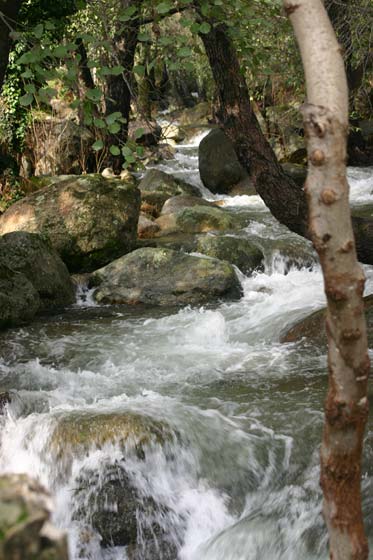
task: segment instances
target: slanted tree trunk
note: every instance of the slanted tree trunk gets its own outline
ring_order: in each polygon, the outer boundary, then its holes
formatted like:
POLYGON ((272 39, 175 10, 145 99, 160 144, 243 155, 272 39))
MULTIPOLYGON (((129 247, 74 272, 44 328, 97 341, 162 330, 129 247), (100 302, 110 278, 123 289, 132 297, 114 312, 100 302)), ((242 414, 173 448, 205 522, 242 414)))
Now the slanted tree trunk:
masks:
POLYGON ((273 151, 262 132, 250 102, 250 97, 245 79, 241 72, 236 50, 225 24, 209 20, 212 29, 208 33, 201 36, 210 64, 217 90, 218 107, 216 112, 216 116, 219 124, 232 141, 239 160, 248 171, 253 180, 258 193, 270 209, 274 216, 293 231, 302 235, 306 235, 307 227, 307 205, 303 190, 284 173, 273 151))
POLYGON ((23 0, 0 0, 0 91, 3 84, 8 63, 8 59, 11 45, 10 31, 16 27, 16 20, 23 0))
POLYGON ((292 22, 301 52, 307 83, 307 103, 303 108, 309 163, 306 185, 311 236, 322 266, 328 310, 327 319, 329 387, 325 408, 325 421, 321 453, 321 484, 324 495, 323 511, 329 533, 331 560, 368 560, 368 546, 364 531, 361 503, 361 460, 364 430, 368 414, 367 386, 369 367, 365 318, 362 298, 365 280, 363 272, 357 261, 349 207, 349 189, 346 177, 346 141, 348 125, 348 90, 343 62, 333 29, 321 0, 284 0, 285 9, 292 22))

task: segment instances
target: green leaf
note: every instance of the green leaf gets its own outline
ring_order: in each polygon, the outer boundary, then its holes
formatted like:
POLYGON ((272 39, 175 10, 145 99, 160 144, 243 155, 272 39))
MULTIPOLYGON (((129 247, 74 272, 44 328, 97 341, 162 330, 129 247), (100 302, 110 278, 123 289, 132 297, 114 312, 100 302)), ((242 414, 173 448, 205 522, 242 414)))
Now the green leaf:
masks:
POLYGON ((156 8, 157 13, 161 14, 165 14, 169 12, 172 8, 172 4, 170 2, 164 1, 166 2, 161 2, 156 8))
POLYGON ((68 50, 67 46, 62 45, 58 45, 52 52, 53 56, 57 57, 58 58, 63 58, 68 55, 68 50))
POLYGON ((123 156, 127 159, 127 157, 132 155, 133 154, 132 149, 127 146, 124 146, 121 151, 122 151, 123 156))
POLYGON ((25 72, 22 73, 21 76, 22 77, 26 79, 34 77, 33 76, 33 74, 31 70, 30 69, 26 69, 25 72))
POLYGON ((188 47, 181 47, 177 52, 178 56, 183 57, 188 57, 193 55, 192 50, 188 47))
POLYGON ((115 122, 113 124, 109 125, 108 129, 111 134, 117 134, 121 129, 121 125, 119 123, 115 122))
POLYGON ((34 99, 34 95, 32 93, 28 93, 22 96, 21 96, 19 100, 21 105, 23 106, 27 106, 31 105, 34 99))
POLYGON ((33 30, 33 35, 38 39, 40 39, 42 36, 44 32, 44 26, 41 22, 40 24, 36 25, 33 30))
POLYGON ((106 124, 104 120, 99 118, 94 118, 93 122, 96 127, 100 129, 106 128, 106 124))
POLYGON ((120 65, 119 65, 111 68, 111 74, 115 76, 121 75, 123 73, 124 69, 124 67, 120 65))
POLYGON ((114 156, 118 156, 122 153, 121 152, 120 148, 116 145, 111 145, 109 151, 110 149, 110 153, 114 156))
POLYGON ((142 77, 145 75, 145 66, 138 64, 133 67, 133 72, 138 75, 142 77))
POLYGON ((109 115, 105 117, 106 122, 108 125, 112 125, 114 122, 122 117, 122 113, 118 111, 116 112, 114 112, 109 115))
POLYGON ((92 145, 92 149, 95 151, 99 151, 103 149, 104 145, 104 144, 102 140, 98 140, 92 145))
POLYGON ((98 88, 94 88, 92 89, 88 89, 86 93, 86 97, 92 101, 94 102, 98 102, 101 99, 102 95, 102 91, 98 88))
POLYGON ((205 22, 203 22, 200 27, 199 32, 203 34, 208 34, 211 30, 211 25, 209 23, 205 22))
POLYGON ((136 140, 142 137, 143 136, 145 131, 143 127, 142 129, 141 127, 137 129, 136 130, 134 133, 134 137, 136 140))
POLYGON ((28 93, 35 94, 36 90, 35 85, 31 83, 24 85, 25 92, 26 91, 28 93))
POLYGON ((151 38, 149 34, 147 33, 139 33, 138 36, 138 40, 142 42, 146 42, 150 41, 151 38))

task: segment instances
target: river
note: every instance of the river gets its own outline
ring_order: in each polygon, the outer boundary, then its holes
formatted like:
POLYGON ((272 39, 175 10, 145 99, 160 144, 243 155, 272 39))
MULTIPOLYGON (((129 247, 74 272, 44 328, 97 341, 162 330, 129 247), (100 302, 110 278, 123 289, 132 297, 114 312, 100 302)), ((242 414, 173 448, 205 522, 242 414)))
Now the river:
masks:
MULTIPOLYGON (((37 477, 52 493, 56 503, 55 524, 68 530, 72 560, 125 560, 126 550, 120 547, 101 549, 94 535, 82 549, 82 525, 74 513, 78 507, 91 508, 88 497, 76 491, 82 472, 94 472, 99 476, 110 465, 120 466, 140 495, 158 506, 152 513, 178 551, 179 560, 314 560, 327 558, 326 533, 321 515, 321 493, 319 487, 319 450, 323 419, 322 405, 327 385, 325 350, 305 341, 281 345, 280 334, 296 321, 325 304, 321 273, 310 244, 276 223, 258 196, 223 198, 223 204, 247 221, 237 235, 254 240, 265 253, 265 269, 249 277, 239 274, 244 293, 241 300, 194 308, 96 307, 88 291, 81 289, 76 305, 60 315, 39 320, 29 326, 10 330, 1 335, 0 379, 2 388, 14 391, 14 399, 2 424, 0 472, 25 472, 37 477), (153 442, 143 455, 129 451, 125 458, 121 446, 109 443, 70 458, 69 467, 51 451, 51 435, 58 421, 73 414, 127 413, 141 413, 169 426, 174 436, 165 446, 153 442)), ((199 184, 196 147, 201 137, 197 137, 188 145, 179 146, 174 160, 160 167, 200 186, 206 198, 215 198, 199 184)), ((370 420, 365 449, 363 491, 368 533, 373 545, 373 424, 370 420)), ((356 205, 373 202, 373 169, 350 169, 351 200, 356 205)), ((373 292, 373 267, 366 266, 367 294, 373 292)), ((150 521, 138 516, 139 526, 150 521)))

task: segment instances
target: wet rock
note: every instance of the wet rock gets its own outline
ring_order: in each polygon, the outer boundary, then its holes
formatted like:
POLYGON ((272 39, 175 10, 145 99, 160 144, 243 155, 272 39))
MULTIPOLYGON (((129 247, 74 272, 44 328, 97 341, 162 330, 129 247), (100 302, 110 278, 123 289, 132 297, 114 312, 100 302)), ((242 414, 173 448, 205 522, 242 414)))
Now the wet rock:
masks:
POLYGON ((30 321, 34 318, 40 307, 40 298, 38 292, 24 274, 14 271, 0 262, 0 329, 4 328, 16 326, 30 321))
POLYGON ((201 197, 201 194, 198 188, 157 169, 150 169, 145 175, 138 186, 142 194, 145 193, 155 192, 164 194, 169 198, 179 195, 188 195, 201 197))
POLYGON ((67 540, 64 534, 51 525, 50 520, 52 507, 50 497, 43 487, 25 475, 9 475, 0 477, 0 560, 29 560, 33 559, 44 560, 68 560, 67 540))
POLYGON ((6 407, 11 401, 11 397, 9 392, 7 391, 3 392, 0 392, 0 416, 4 414, 6 407))
POLYGON ((122 447, 135 449, 141 454, 143 446, 156 443, 162 444, 168 439, 172 438, 172 431, 166 424, 155 420, 148 416, 128 411, 120 413, 102 413, 78 412, 69 414, 56 419, 56 425, 50 439, 50 449, 56 458, 69 461, 72 456, 84 456, 89 449, 101 448, 108 443, 115 443, 122 447))
POLYGON ((227 261, 235 265, 245 274, 250 274, 255 270, 261 269, 264 256, 261 250, 259 249, 248 240, 230 236, 218 236, 206 235, 198 238, 196 250, 211 257, 227 261))
POLYGON ((98 286, 93 296, 98 303, 141 303, 157 305, 198 304, 222 298, 237 299, 241 294, 241 288, 232 266, 228 263, 209 258, 196 257, 168 249, 141 248, 113 262, 109 265, 93 273, 90 279, 90 286, 98 286))
MULTIPOLYGON (((323 308, 302 319, 281 335, 280 342, 287 343, 296 342, 304 338, 319 346, 327 345, 325 326, 326 310, 327 309, 323 308)), ((366 315, 368 332, 368 339, 369 347, 371 347, 373 343, 373 295, 369 295, 364 298, 364 303, 366 315)))
POLYGON ((155 220, 150 218, 147 214, 140 213, 137 232, 138 232, 138 237, 142 239, 153 238, 157 232, 161 230, 158 224, 153 221, 155 220))
POLYGON ((179 212, 171 214, 166 214, 157 219, 156 222, 160 227, 160 235, 166 235, 177 232, 192 233, 202 233, 212 231, 225 231, 234 229, 237 224, 229 212, 217 207, 201 206, 194 206, 183 209, 179 212))
POLYGON ((221 129, 213 129, 208 135, 204 137, 199 146, 199 169, 202 182, 211 192, 223 194, 229 193, 233 186, 246 178, 247 174, 238 159, 231 141, 224 133, 221 129))
POLYGON ((23 231, 17 231, 0 236, 0 262, 16 272, 22 273, 31 283, 39 294, 40 302, 39 311, 53 310, 71 304, 75 301, 75 290, 66 266, 53 248, 37 234, 33 234, 23 231))
POLYGON ((11 206, 0 218, 0 234, 23 230, 32 233, 38 233, 49 240, 52 247, 58 252, 70 271, 75 272, 90 271, 109 262, 113 259, 132 250, 136 241, 140 199, 140 194, 133 182, 126 183, 118 179, 106 179, 98 175, 69 176, 36 192, 11 206))
POLYGON ((352 221, 358 255, 360 261, 369 264, 373 264, 373 206, 369 204, 356 207, 351 209, 352 221))
POLYGON ((184 209, 196 206, 214 207, 213 203, 198 197, 185 195, 180 195, 168 199, 163 206, 161 211, 161 215, 172 214, 184 209))
POLYGON ((175 543, 167 536, 157 520, 167 515, 168 511, 164 506, 157 505, 151 498, 141 496, 131 481, 124 468, 123 464, 115 464, 105 467, 99 476, 96 472, 86 470, 78 480, 74 500, 77 504, 83 504, 74 513, 74 517, 85 523, 87 527, 86 531, 92 539, 94 532, 98 533, 101 547, 120 546, 126 546, 129 558, 133 560, 177 559, 177 552, 175 543))

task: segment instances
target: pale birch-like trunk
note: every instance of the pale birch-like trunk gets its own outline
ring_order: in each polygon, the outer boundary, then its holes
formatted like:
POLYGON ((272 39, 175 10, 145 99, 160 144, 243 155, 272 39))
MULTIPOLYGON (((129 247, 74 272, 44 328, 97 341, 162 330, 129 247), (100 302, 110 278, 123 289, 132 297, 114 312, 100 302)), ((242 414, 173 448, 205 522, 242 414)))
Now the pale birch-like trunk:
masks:
POLYGON ((349 206, 349 189, 346 177, 346 141, 348 125, 348 90, 342 57, 333 29, 321 0, 284 0, 284 7, 291 20, 301 52, 307 82, 307 102, 303 108, 309 165, 305 188, 308 200, 310 233, 321 262, 328 308, 327 319, 329 386, 325 407, 325 421, 321 453, 321 484, 324 496, 323 511, 329 533, 330 556, 332 560, 368 560, 368 544, 365 536, 361 505, 361 460, 364 430, 368 414, 367 386, 369 367, 365 318, 362 298, 365 280, 363 272, 357 260, 349 206))

